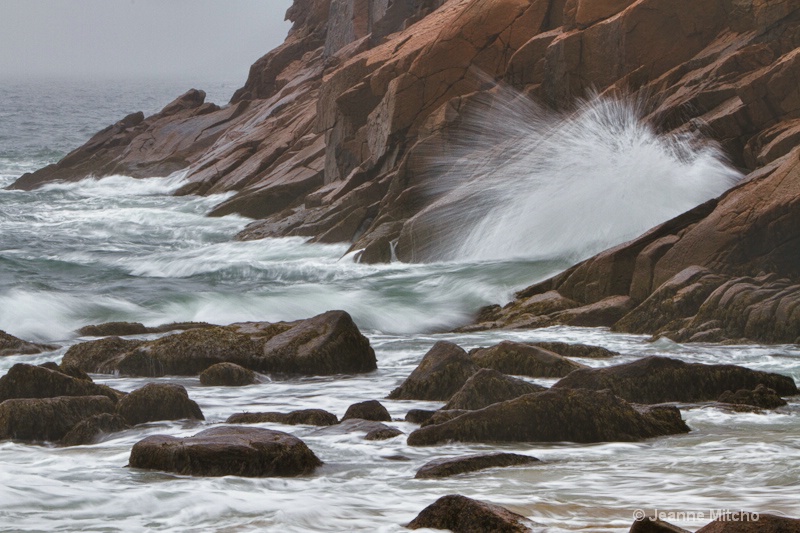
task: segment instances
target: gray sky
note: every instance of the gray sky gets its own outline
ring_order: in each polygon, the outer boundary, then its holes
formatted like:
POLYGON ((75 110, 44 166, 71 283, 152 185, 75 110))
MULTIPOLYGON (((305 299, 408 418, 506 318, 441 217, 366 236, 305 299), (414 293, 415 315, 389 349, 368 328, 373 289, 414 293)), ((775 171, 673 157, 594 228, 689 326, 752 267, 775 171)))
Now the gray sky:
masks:
POLYGON ((114 77, 190 78, 212 80, 245 79, 250 65, 258 58, 282 42, 290 26, 283 18, 293 0, 0 0, 0 78, 39 77, 45 76, 114 77))

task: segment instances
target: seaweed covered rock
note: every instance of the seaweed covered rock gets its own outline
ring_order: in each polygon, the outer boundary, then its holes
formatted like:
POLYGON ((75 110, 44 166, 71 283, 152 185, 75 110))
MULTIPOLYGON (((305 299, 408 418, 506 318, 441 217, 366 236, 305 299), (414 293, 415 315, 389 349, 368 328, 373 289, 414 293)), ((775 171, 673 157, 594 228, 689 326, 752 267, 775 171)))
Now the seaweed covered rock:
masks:
POLYGON ((92 336, 96 337, 115 336, 125 336, 130 335, 145 334, 149 332, 148 328, 142 324, 137 322, 108 322, 96 325, 88 325, 81 328, 76 332, 82 336, 92 336))
POLYGON ((584 443, 614 441, 630 442, 658 436, 689 432, 677 408, 661 407, 656 410, 637 410, 632 405, 608 391, 577 390, 561 388, 530 394, 508 401, 491 405, 478 411, 471 411, 439 424, 425 426, 411 433, 408 439, 408 445, 429 445, 449 441, 474 442, 558 442, 567 441, 584 443))
POLYGON ((234 363, 225 362, 213 365, 203 371, 199 377, 201 384, 207 386, 244 386, 257 383, 257 375, 252 371, 234 363))
POLYGON ((494 346, 470 351, 473 362, 483 368, 490 368, 506 374, 519 375, 534 377, 562 377, 577 369, 586 367, 558 354, 536 346, 508 341, 504 341, 494 346))
POLYGON ((320 409, 306 409, 294 411, 289 413, 271 412, 247 413, 240 413, 232 415, 225 422, 229 424, 245 424, 268 423, 277 423, 289 425, 303 425, 326 426, 334 425, 339 423, 338 418, 333 414, 327 411, 320 409))
POLYGON ((96 443, 105 434, 116 433, 130 428, 125 419, 116 414, 106 413, 94 415, 81 421, 72 428, 62 439, 61 444, 65 446, 72 446, 92 444, 96 443))
POLYGON ((179 438, 163 435, 150 436, 134 445, 131 452, 129 463, 131 467, 145 469, 158 470, 193 476, 222 476, 231 475, 249 477, 293 477, 312 473, 322 463, 303 441, 286 433, 267 429, 246 427, 214 427, 187 438, 179 438))
POLYGON ((0 356, 23 354, 21 355, 36 354, 51 351, 58 349, 59 347, 55 345, 34 343, 22 340, 1 330, 0 331, 0 356))
POLYGON ((105 413, 112 414, 116 411, 114 404, 107 396, 63 396, 52 398, 32 398, 10 399, 0 403, 0 440, 7 439, 38 442, 45 441, 59 441, 78 423, 92 416, 105 413))
POLYGON ((416 409, 410 409, 407 413, 404 419, 407 422, 418 424, 422 424, 428 420, 438 412, 434 410, 416 409))
POLYGON ((494 533, 526 533, 531 531, 526 518, 497 505, 475 500, 459 495, 446 495, 422 510, 417 517, 409 523, 406 527, 410 529, 419 529, 424 528, 450 530, 455 533, 481 533, 490 531, 494 533))
POLYGON ((156 377, 167 375, 197 375, 217 363, 230 362, 248 367, 248 362, 260 352, 260 345, 247 336, 223 327, 193 329, 142 344, 120 359, 116 366, 121 373, 134 376, 156 377))
POLYGON ((146 341, 123 339, 119 337, 108 337, 101 339, 77 344, 70 347, 65 354, 62 360, 62 366, 71 366, 90 373, 113 374, 117 369, 117 364, 122 357, 144 343, 146 341))
POLYGON ((798 394, 798 390, 794 381, 791 377, 749 369, 734 365, 710 365, 691 363, 660 356, 651 356, 633 362, 604 368, 582 369, 572 373, 555 384, 554 389, 568 388, 575 389, 608 390, 630 402, 645 403, 713 401, 726 391, 756 388, 760 383, 773 389, 781 396, 798 394))
POLYGON ((105 396, 115 403, 122 394, 104 385, 95 384, 90 380, 76 378, 48 367, 18 363, 11 367, 7 373, 0 378, 0 401, 15 398, 46 398, 62 396, 93 396, 100 395, 105 396))
POLYGON ((523 465, 540 462, 536 457, 511 453, 497 452, 499 453, 483 454, 434 460, 427 463, 420 468, 415 475, 417 479, 440 478, 491 468, 523 465))
POLYGON ((452 396, 446 405, 441 410, 477 410, 492 404, 516 398, 523 395, 546 390, 545 387, 514 378, 492 369, 483 368, 470 377, 460 390, 452 396))
POLYGON ((350 419, 359 419, 375 421, 391 421, 392 419, 388 411, 381 403, 376 400, 360 402, 349 406, 342 419, 342 421, 350 419))
POLYGON ((401 385, 390 393, 388 399, 407 399, 445 401, 458 391, 479 368, 462 348, 452 343, 445 341, 438 341, 425 355, 417 367, 401 385))
POLYGON ((732 404, 753 406, 766 409, 772 409, 786 405, 788 403, 778 395, 775 390, 769 388, 760 383, 754 390, 741 389, 735 392, 730 391, 726 391, 718 398, 717 402, 732 404))
POLYGON ((421 423, 421 427, 440 424, 447 421, 451 420, 471 411, 472 410, 456 409, 441 409, 436 411, 429 417, 425 421, 421 423))
POLYGON ((204 420, 204 417, 197 403, 190 399, 186 390, 183 386, 175 384, 151 383, 130 393, 117 403, 117 411, 130 425, 134 425, 152 421, 189 419, 204 420))
POLYGON ((377 360, 368 339, 361 333, 349 314, 343 311, 330 311, 302 321, 289 329, 270 338, 263 344, 263 348, 256 357, 251 358, 249 367, 262 372, 313 375, 323 375, 365 373, 377 370, 377 360))

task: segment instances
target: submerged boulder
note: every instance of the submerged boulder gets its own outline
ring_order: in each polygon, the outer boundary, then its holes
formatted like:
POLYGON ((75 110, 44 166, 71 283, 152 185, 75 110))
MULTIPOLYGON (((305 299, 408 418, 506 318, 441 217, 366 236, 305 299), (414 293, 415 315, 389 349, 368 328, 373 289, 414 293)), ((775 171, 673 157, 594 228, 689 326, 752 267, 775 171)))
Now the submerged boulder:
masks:
POLYGON ((651 356, 633 362, 604 368, 580 369, 554 384, 553 389, 567 388, 599 390, 608 389, 618 396, 630 402, 647 403, 710 401, 715 400, 726 391, 756 388, 760 383, 773 389, 780 395, 793 395, 799 393, 795 383, 791 377, 749 369, 734 365, 710 365, 686 362, 661 356, 651 356))
POLYGON ((510 341, 504 341, 494 346, 475 350, 470 352, 473 361, 480 367, 493 369, 505 374, 522 375, 533 377, 562 377, 577 369, 586 367, 570 360, 558 354, 539 347, 510 341))
POLYGON ((270 338, 264 344, 258 355, 251 359, 249 367, 262 372, 313 375, 323 375, 365 373, 377 370, 377 361, 369 340, 361 333, 349 314, 343 311, 330 311, 302 321, 289 329, 270 338))
POLYGON ((130 393, 117 404, 117 411, 131 426, 152 421, 189 419, 204 420, 204 417, 197 403, 190 399, 186 390, 183 386, 175 384, 151 383, 130 393))
POLYGON ((322 463, 303 441, 286 433, 267 429, 247 427, 215 427, 186 438, 179 438, 163 435, 151 436, 135 444, 132 449, 129 462, 131 467, 172 472, 185 475, 201 476, 288 477, 310 474, 322 463))
POLYGON ((342 419, 342 421, 355 418, 355 419, 359 419, 375 421, 391 421, 392 419, 388 411, 381 403, 376 400, 370 400, 350 405, 342 419))
POLYGON ((409 523, 406 527, 410 529, 419 529, 424 528, 449 530, 455 533, 480 533, 484 532, 503 533, 526 533, 532 531, 526 524, 530 523, 526 518, 497 505, 475 500, 459 495, 446 495, 422 510, 417 517, 409 523))
POLYGON ((202 372, 199 377, 201 384, 207 386, 244 386, 257 383, 257 375, 252 371, 234 363, 216 363, 202 372))
POLYGON ((411 433, 408 439, 408 445, 429 445, 447 441, 476 442, 558 442, 567 441, 584 443, 614 441, 635 441, 658 436, 689 432, 677 408, 665 407, 640 411, 624 400, 607 391, 575 390, 561 388, 530 394, 508 401, 494 404, 477 411, 471 411, 439 424, 425 426, 411 433))
POLYGON ((445 401, 455 394, 479 368, 462 348, 452 343, 445 341, 439 341, 426 353, 418 366, 401 385, 389 394, 388 399, 407 399, 445 401))
POLYGON ((1 330, 0 331, 0 356, 16 355, 21 354, 23 355, 34 354, 56 350, 60 347, 56 345, 34 343, 22 340, 1 330))
POLYGON ((382 423, 382 422, 352 418, 337 424, 317 430, 312 435, 338 435, 352 433, 362 433, 366 440, 383 440, 397 436, 403 433, 396 428, 382 423))
POLYGON ((514 466, 541 462, 537 458, 525 455, 499 452, 500 453, 482 454, 443 459, 436 459, 425 464, 417 471, 415 478, 420 479, 449 477, 463 473, 471 472, 490 468, 514 466))
POLYGON ((452 396, 446 405, 441 410, 477 410, 492 404, 516 398, 523 395, 546 390, 545 387, 514 378, 492 369, 483 368, 470 377, 461 389, 452 396))
POLYGON ((115 403, 123 394, 104 385, 95 384, 90 380, 76 378, 66 374, 60 370, 54 370, 48 367, 18 363, 11 367, 7 373, 0 378, 0 402, 14 398, 46 398, 62 396, 93 396, 100 395, 105 396, 115 403))
POLYGON ((224 423, 231 424, 277 423, 291 425, 304 425, 327 426, 338 424, 339 420, 335 415, 327 411, 320 409, 306 409, 294 411, 289 413, 271 412, 249 413, 240 413, 232 415, 224 423))
POLYGON ((527 344, 547 350, 566 357, 585 358, 608 358, 619 355, 619 353, 602 347, 577 343, 571 343, 556 341, 542 341, 540 342, 532 342, 527 344))
POLYGON ((102 339, 77 344, 70 347, 65 354, 62 360, 62 366, 69 366, 77 368, 85 372, 94 373, 113 374, 117 369, 117 364, 124 355, 141 345, 146 341, 136 340, 128 340, 117 337, 107 337, 102 339))
POLYGON ((730 404, 753 406, 766 409, 772 409, 786 405, 788 403, 778 395, 775 390, 769 388, 760 383, 754 390, 741 389, 735 392, 730 391, 726 391, 718 398, 718 402, 730 404))
POLYGON ((105 413, 113 414, 115 410, 114 403, 106 396, 63 396, 52 398, 32 398, 10 399, 0 403, 0 440, 7 439, 38 442, 45 441, 59 441, 78 423, 94 415, 105 413))
POLYGON ((102 435, 122 431, 130 428, 125 419, 116 414, 106 413, 94 415, 81 421, 72 428, 62 439, 61 444, 65 446, 72 446, 92 444, 96 443, 102 435))

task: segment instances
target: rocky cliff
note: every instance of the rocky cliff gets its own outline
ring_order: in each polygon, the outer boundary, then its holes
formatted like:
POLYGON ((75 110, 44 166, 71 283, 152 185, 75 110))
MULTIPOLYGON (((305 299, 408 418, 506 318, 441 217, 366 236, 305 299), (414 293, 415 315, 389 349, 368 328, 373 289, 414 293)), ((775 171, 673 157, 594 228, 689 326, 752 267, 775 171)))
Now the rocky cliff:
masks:
POLYGON ((393 242, 399 259, 413 258, 413 240, 399 238, 429 201, 419 155, 446 139, 481 91, 492 91, 490 80, 501 80, 551 108, 567 108, 588 91, 624 92, 650 100, 649 117, 665 132, 701 129, 719 142, 734 164, 749 173, 746 180, 727 194, 523 292, 509 307, 484 310, 480 327, 525 327, 558 323, 610 325, 647 303, 648 316, 668 311, 672 324, 657 324, 632 316, 618 323, 621 329, 665 332, 683 338, 714 330, 709 338, 747 337, 773 341, 795 341, 800 320, 790 303, 800 269, 800 103, 800 5, 791 0, 296 0, 286 16, 294 23, 285 43, 253 64, 246 84, 225 108, 204 102, 203 92, 191 90, 154 116, 131 115, 103 131, 55 165, 21 177, 12 187, 27 190, 46 182, 120 173, 136 176, 162 176, 187 168, 187 181, 177 194, 237 193, 214 209, 211 216, 238 213, 255 219, 240 238, 299 235, 323 242, 351 242, 363 262, 389 261, 393 242), (729 328, 725 312, 705 309, 706 322, 690 325, 705 302, 718 310, 736 301, 736 310, 761 309, 762 321, 781 320, 783 325, 765 337, 744 325, 729 328), (698 289, 685 270, 696 265, 715 278, 698 289), (686 283, 664 296, 659 289, 669 281, 686 283), (739 288, 726 298, 717 293, 739 288), (692 302, 674 303, 688 294, 692 302))

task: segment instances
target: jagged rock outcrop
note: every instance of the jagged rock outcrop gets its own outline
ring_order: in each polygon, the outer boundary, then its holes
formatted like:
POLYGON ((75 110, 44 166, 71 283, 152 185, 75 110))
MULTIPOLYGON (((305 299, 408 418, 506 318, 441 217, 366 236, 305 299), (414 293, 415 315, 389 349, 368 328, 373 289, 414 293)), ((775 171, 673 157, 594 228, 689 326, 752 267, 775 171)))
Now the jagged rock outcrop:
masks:
MULTIPOLYGON (((474 93, 491 91, 490 80, 502 80, 550 107, 567 108, 591 89, 608 94, 624 92, 646 103, 647 118, 664 131, 679 133, 700 129, 721 144, 733 163, 749 172, 747 179, 724 195, 659 226, 639 238, 602 253, 549 280, 520 292, 517 301, 481 319, 482 327, 534 327, 556 324, 612 326, 679 272, 695 264, 720 275, 757 277, 763 272, 796 281, 800 273, 795 251, 800 228, 800 147, 800 91, 796 82, 800 68, 800 7, 791 2, 744 2, 737 0, 629 0, 594 2, 549 0, 297 0, 286 15, 294 24, 285 43, 253 64, 247 81, 224 109, 204 102, 202 91, 190 91, 152 117, 133 114, 100 133, 61 162, 21 178, 12 188, 30 188, 49 181, 115 173, 148 176, 188 169, 180 195, 238 191, 211 214, 239 213, 257 219, 240 238, 298 235, 325 242, 350 242, 362 261, 388 261, 394 252, 402 260, 414 259, 413 219, 436 199, 426 194, 425 154, 445 144, 477 100, 474 93)), ((770 332, 749 337, 770 342, 793 342, 770 332)))
POLYGON ((637 410, 630 404, 607 390, 597 391, 582 389, 553 388, 546 391, 530 394, 508 401, 494 404, 477 411, 471 411, 438 424, 428 425, 410 433, 407 444, 414 446, 431 445, 448 441, 473 442, 575 442, 636 441, 658 436, 689 432, 688 428, 681 418, 680 411, 673 407, 660 406, 637 410))
POLYGON ((743 389, 755 389, 759 384, 775 390, 779 395, 786 396, 798 394, 797 386, 791 377, 749 369, 734 365, 710 365, 684 362, 679 360, 657 356, 651 356, 629 363, 601 368, 587 368, 572 373, 555 384, 552 389, 575 389, 608 390, 627 401, 648 404, 667 402, 682 402, 713 401, 727 391, 743 389))
POLYGON ((215 427, 186 438, 179 438, 163 435, 149 436, 132 447, 129 463, 131 467, 152 470, 158 470, 193 476, 222 476, 231 475, 249 477, 293 477, 312 473, 322 463, 302 440, 283 432, 258 428, 234 427, 215 427))
POLYGON ((0 330, 0 356, 23 354, 35 354, 55 350, 59 347, 55 345, 33 343, 20 339, 0 330))

